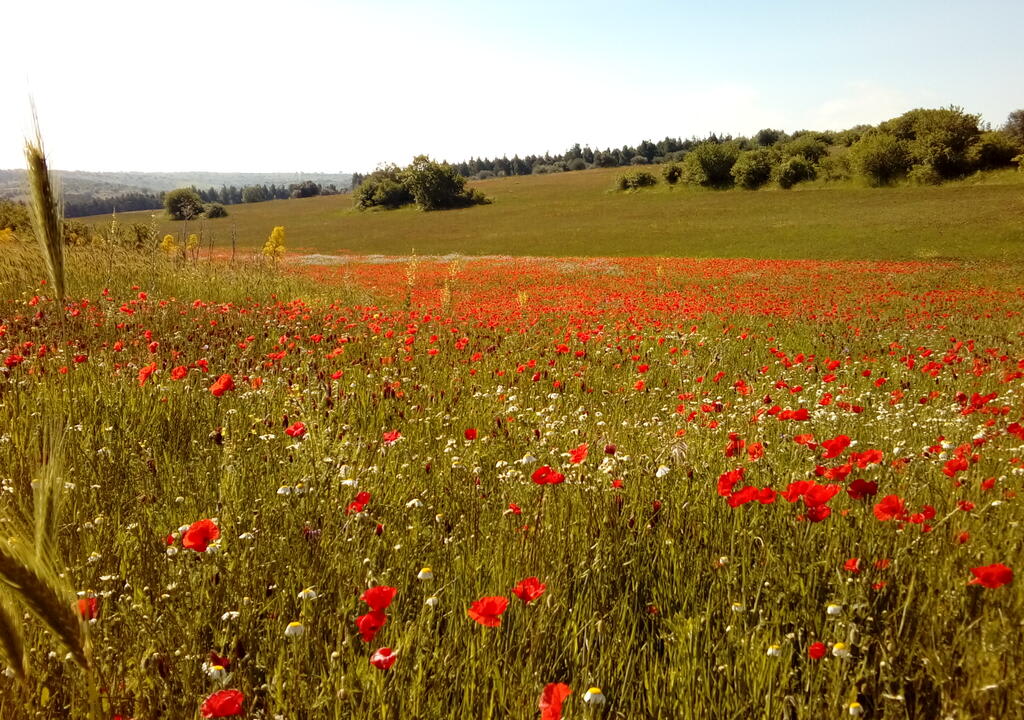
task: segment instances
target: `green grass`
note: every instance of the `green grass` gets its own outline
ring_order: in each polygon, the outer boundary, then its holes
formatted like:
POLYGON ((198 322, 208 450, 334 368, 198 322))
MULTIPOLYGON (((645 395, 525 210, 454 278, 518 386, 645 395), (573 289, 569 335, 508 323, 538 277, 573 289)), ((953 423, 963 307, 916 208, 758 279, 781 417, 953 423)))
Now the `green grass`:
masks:
MULTIPOLYGON (((413 209, 373 212, 355 212, 350 195, 230 206, 230 217, 202 223, 206 233, 213 233, 215 249, 229 250, 232 227, 237 233, 239 247, 261 247, 274 225, 286 226, 290 252, 407 254, 414 248, 420 254, 603 256, 657 256, 846 259, 908 259, 939 258, 1018 259, 1024 257, 1024 174, 1012 172, 990 173, 940 187, 861 188, 848 184, 833 186, 818 183, 790 190, 716 191, 664 186, 629 194, 611 191, 621 168, 560 174, 494 179, 474 184, 494 200, 492 205, 427 214, 413 209)), ((121 222, 150 223, 150 211, 118 215, 121 222)), ((184 225, 160 219, 160 233, 184 231, 184 225)), ((109 216, 88 219, 99 227, 109 224, 109 216)), ((194 233, 200 225, 191 222, 187 230, 194 233)))
POLYGON ((36 516, 31 482, 52 467, 63 510, 51 538, 64 580, 99 608, 88 628, 90 672, 81 670, 39 620, 25 621, 27 681, 0 675, 0 718, 194 718, 205 697, 226 687, 245 693, 245 718, 534 720, 545 683, 569 683, 566 719, 843 718, 856 698, 874 719, 1020 717, 1024 694, 1013 672, 1023 664, 1024 585, 968 587, 972 568, 1001 562, 1020 572, 1021 476, 1021 377, 1024 359, 1018 275, 997 264, 914 264, 881 276, 871 264, 626 261, 602 263, 530 261, 516 269, 534 281, 527 291, 508 287, 506 264, 494 261, 387 263, 372 268, 386 287, 410 282, 411 307, 383 296, 372 308, 358 287, 319 285, 264 264, 188 263, 103 248, 72 248, 67 258, 70 313, 47 298, 37 249, 24 243, 0 257, 0 512, 6 537, 36 516), (721 473, 745 466, 743 483, 777 490, 853 459, 794 443, 795 433, 812 433, 819 442, 843 433, 885 458, 849 475, 878 482, 878 496, 859 501, 840 491, 822 523, 802 521, 802 502, 730 507, 716 489, 721 473), (398 588, 386 625, 372 643, 359 639, 360 593, 377 584, 398 588), (889 493, 905 498, 909 513, 935 506, 931 530, 876 519, 872 505, 889 493), (164 539, 179 527, 214 517, 222 535, 214 551, 199 553, 164 539), (481 627, 466 615, 471 603, 484 596, 511 597, 500 627, 481 627), (532 575, 548 586, 529 606, 510 594, 515 583, 532 575), (763 457, 725 456, 731 433, 764 447, 763 457), (531 473, 545 463, 567 475, 563 485, 535 485, 531 473), (810 410, 806 422, 762 416, 771 404, 810 410), (942 467, 959 449, 978 460, 952 480, 942 467), (368 659, 379 646, 398 650, 395 667, 378 672, 368 659), (226 680, 208 674, 209 652, 231 659, 226 680), (581 699, 589 685, 602 686, 608 705, 588 708, 581 699), (437 281, 451 280, 451 314, 439 309, 437 281), (221 374, 232 374, 236 388, 216 397, 210 387, 221 374), (958 395, 997 394, 971 413, 958 395), (373 495, 363 513, 346 512, 360 490, 373 495), (575 466, 564 453, 589 442, 589 457, 575 466), (46 442, 56 428, 62 442, 58 464, 46 442), (823 659, 808 656, 814 641, 832 646, 823 659), (306 626, 301 638, 284 635, 293 620, 306 626), (285 434, 296 421, 308 429, 300 440, 285 434), (844 569, 849 558, 861 558, 862 572, 844 569))

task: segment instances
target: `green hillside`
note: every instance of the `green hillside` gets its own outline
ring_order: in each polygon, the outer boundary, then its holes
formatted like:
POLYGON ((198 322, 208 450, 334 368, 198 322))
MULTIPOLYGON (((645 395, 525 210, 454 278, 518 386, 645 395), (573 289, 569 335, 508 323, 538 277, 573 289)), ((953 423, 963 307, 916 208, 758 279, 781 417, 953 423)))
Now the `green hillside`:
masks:
MULTIPOLYGON (((213 234, 214 248, 228 248, 233 230, 240 248, 261 246, 274 225, 285 225, 289 252, 406 254, 413 250, 420 254, 599 256, 660 256, 810 258, 829 259, 1024 258, 1024 173, 1000 171, 941 186, 905 186, 875 189, 846 185, 807 184, 787 191, 777 189, 716 191, 663 185, 629 194, 611 190, 623 168, 599 170, 493 179, 475 183, 494 203, 466 209, 426 213, 414 209, 368 212, 355 211, 348 195, 230 206, 230 217, 202 222, 205 246, 213 234)), ((160 233, 196 232, 201 224, 173 222, 157 217, 160 233)), ((151 212, 119 214, 118 221, 151 223, 151 212)), ((109 216, 85 219, 101 225, 110 222, 109 216)))

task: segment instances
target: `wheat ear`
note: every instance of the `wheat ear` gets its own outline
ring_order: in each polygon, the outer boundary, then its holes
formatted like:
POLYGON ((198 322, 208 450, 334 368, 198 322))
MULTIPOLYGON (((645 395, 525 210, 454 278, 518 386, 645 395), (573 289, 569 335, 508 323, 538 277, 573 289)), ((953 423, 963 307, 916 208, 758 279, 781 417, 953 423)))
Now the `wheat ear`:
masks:
POLYGON ((49 172, 37 119, 35 119, 36 141, 26 141, 25 152, 27 163, 29 184, 32 200, 32 214, 33 226, 57 299, 63 302, 65 295, 65 277, 62 223, 63 211, 49 172))
POLYGON ((4 596, 0 593, 0 654, 19 679, 24 682, 27 678, 26 659, 21 623, 10 603, 4 596))
POLYGON ((21 552, 9 541, 0 541, 0 577, 33 615, 49 629, 71 653, 76 662, 84 668, 89 666, 85 635, 74 605, 74 596, 55 574, 38 557, 21 552))

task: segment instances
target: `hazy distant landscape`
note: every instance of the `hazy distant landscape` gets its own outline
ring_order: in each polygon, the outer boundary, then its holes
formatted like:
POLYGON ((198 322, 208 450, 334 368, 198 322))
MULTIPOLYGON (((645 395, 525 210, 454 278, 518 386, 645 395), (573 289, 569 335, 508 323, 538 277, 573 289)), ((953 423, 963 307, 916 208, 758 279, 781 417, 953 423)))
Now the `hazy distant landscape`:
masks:
MULTIPOLYGON (((55 176, 60 180, 63 192, 73 195, 113 196, 129 192, 158 193, 189 186, 205 188, 209 187, 258 185, 271 184, 285 185, 311 180, 325 185, 333 183, 340 188, 348 188, 352 177, 350 173, 240 173, 199 171, 195 172, 100 172, 55 170, 55 176)), ((24 169, 0 170, 0 198, 23 200, 27 198, 27 183, 24 169)))

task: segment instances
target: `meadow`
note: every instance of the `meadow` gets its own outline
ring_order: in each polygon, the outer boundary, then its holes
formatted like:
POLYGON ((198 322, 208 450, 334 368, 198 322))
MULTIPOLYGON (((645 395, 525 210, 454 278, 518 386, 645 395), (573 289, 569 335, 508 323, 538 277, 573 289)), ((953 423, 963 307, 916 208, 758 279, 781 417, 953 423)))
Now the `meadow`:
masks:
MULTIPOLYGON (((746 226, 735 245, 705 244, 704 255, 750 246, 760 213, 794 212, 808 202, 821 222, 850 230, 844 243, 814 241, 803 222, 786 234, 764 221, 765 256, 801 252, 810 259, 690 259, 610 257, 693 247, 655 244, 656 229, 620 246, 627 232, 592 218, 575 241, 563 241, 584 214, 570 203, 515 233, 516 184, 493 181, 494 205, 463 212, 353 215, 331 198, 287 203, 322 210, 286 219, 291 244, 322 251, 407 251, 447 252, 470 236, 448 237, 444 227, 491 227, 491 241, 472 234, 479 252, 567 254, 586 246, 605 257, 378 258, 335 265, 271 264, 242 252, 236 261, 192 262, 98 246, 68 251, 68 301, 55 302, 34 247, 8 246, 0 263, 0 457, 4 527, 0 562, 40 568, 42 603, 7 592, 3 612, 26 617, 21 651, 4 638, 6 673, 0 677, 0 717, 81 718, 827 718, 1005 718, 1022 716, 1024 593, 1013 579, 1022 551, 1020 487, 1024 474, 1024 298, 1017 261, 891 260, 891 254, 1009 256, 1015 186, 960 188, 950 204, 939 201, 950 189, 732 194, 743 210, 706 218, 723 193, 600 196, 600 208, 642 203, 634 225, 668 223, 680 207, 705 207, 677 221, 724 238, 746 226), (878 229, 922 213, 934 219, 900 249, 878 229), (956 227, 968 228, 979 241, 953 246, 956 227), (855 223, 854 196, 872 205, 855 223), (558 239, 539 246, 545 223, 558 239)), ((235 223, 280 224, 269 204, 233 209, 235 223)))
MULTIPOLYGON (((776 189, 718 191, 668 185, 626 194, 611 190, 624 168, 494 179, 471 183, 493 200, 492 205, 426 214, 413 208, 365 213, 353 209, 350 195, 229 206, 230 217, 185 225, 143 212, 117 214, 119 222, 157 223, 159 235, 204 232, 204 246, 211 238, 216 249, 229 251, 233 233, 239 248, 261 247, 274 225, 286 226, 291 250, 298 252, 404 255, 415 251, 422 255, 598 256, 603 257, 760 257, 778 259, 904 260, 946 258, 1021 260, 1024 256, 1024 174, 1012 170, 994 171, 935 187, 911 185, 882 189, 818 182, 802 184, 789 191, 776 189)), ((110 215, 87 219, 100 229, 110 224, 110 215)))

